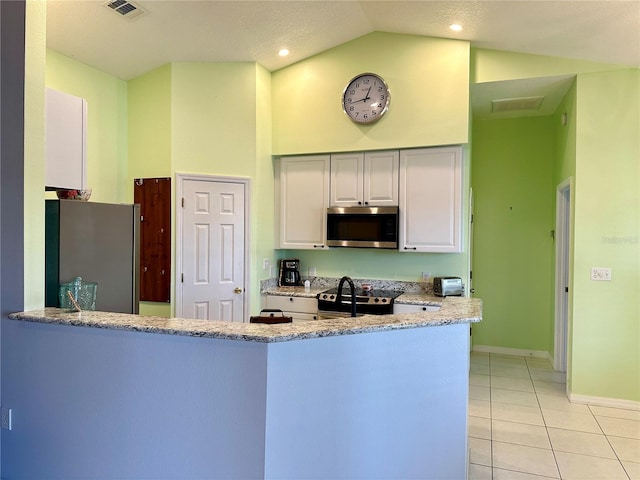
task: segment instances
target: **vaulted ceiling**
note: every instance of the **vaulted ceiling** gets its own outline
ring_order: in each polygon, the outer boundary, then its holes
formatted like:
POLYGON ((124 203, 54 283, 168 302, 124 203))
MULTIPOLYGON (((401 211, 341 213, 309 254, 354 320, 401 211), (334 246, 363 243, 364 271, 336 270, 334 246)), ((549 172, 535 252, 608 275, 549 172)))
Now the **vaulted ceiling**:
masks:
MULTIPOLYGON (((137 9, 134 15, 122 15, 107 6, 110 1, 92 0, 47 0, 47 47, 126 81, 169 62, 192 62, 249 61, 256 62, 273 71, 373 31, 379 31, 468 40, 475 47, 569 58, 640 67, 640 0, 602 0, 511 1, 507 0, 429 1, 378 0, 374 1, 272 0, 253 1, 247 0, 130 0, 137 9), (448 27, 453 23, 460 24, 465 28, 457 34, 448 27), (276 55, 282 47, 292 52, 286 58, 276 55)), ((566 79, 557 79, 566 92, 566 79)))

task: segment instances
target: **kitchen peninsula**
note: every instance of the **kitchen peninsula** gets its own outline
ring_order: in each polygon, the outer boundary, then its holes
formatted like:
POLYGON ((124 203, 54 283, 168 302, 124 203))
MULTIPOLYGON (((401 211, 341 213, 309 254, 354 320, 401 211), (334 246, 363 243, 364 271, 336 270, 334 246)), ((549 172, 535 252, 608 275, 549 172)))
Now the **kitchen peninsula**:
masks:
POLYGON ((54 308, 13 314, 3 327, 12 341, 3 346, 6 362, 3 366, 3 407, 12 408, 12 431, 3 431, 3 445, 9 449, 2 469, 8 478, 192 478, 222 479, 303 478, 331 479, 465 478, 467 463, 467 405, 469 354, 469 323, 481 321, 481 300, 447 297, 438 311, 397 315, 384 315, 272 325, 176 319, 98 312, 71 313, 54 308))

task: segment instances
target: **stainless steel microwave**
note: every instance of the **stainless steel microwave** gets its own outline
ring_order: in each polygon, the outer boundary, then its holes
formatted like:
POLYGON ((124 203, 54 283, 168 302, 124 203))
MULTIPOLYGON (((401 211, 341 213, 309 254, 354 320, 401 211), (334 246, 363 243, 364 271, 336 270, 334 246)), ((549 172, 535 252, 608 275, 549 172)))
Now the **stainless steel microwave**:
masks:
POLYGON ((399 213, 398 206, 393 207, 330 207, 327 211, 327 245, 331 247, 350 247, 398 249, 398 221, 399 213))

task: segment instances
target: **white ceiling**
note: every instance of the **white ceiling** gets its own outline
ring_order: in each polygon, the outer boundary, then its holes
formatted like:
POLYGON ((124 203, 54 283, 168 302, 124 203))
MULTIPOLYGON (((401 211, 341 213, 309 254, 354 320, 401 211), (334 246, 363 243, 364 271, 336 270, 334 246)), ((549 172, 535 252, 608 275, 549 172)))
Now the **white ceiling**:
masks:
POLYGON ((373 31, 380 31, 469 40, 474 47, 553 56, 640 67, 640 0, 524 1, 492 0, 454 1, 419 1, 381 0, 376 1, 270 0, 255 1, 245 0, 131 0, 147 12, 131 21, 107 8, 102 0, 47 0, 47 47, 126 81, 169 62, 220 62, 247 61, 256 62, 273 71, 373 31), (461 23, 465 29, 456 35, 447 28, 450 23, 461 23), (276 51, 285 46, 292 52, 287 58, 279 58, 276 51))

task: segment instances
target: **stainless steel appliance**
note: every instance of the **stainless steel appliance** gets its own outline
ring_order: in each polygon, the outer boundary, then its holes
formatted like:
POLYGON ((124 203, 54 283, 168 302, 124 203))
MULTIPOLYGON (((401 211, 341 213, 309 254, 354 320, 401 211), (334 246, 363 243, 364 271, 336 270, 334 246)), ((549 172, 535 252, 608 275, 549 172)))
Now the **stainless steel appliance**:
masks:
POLYGON ((299 271, 300 267, 300 259, 280 259, 280 268, 278 282, 278 286, 297 286, 301 284, 299 271))
MULTIPOLYGON (((403 293, 402 291, 386 290, 378 290, 374 289, 366 291, 360 288, 355 288, 355 305, 356 315, 362 315, 367 314, 374 315, 393 314, 393 307, 394 299, 403 293)), ((338 299, 338 288, 333 288, 318 294, 318 320, 325 319, 347 317, 352 316, 352 302, 351 293, 349 288, 344 288, 339 300, 338 299)))
POLYGON ((435 295, 444 297, 449 296, 462 296, 464 293, 464 289, 461 277, 435 277, 434 279, 433 290, 435 295))
POLYGON ((398 207, 330 207, 327 211, 327 245, 335 247, 355 247, 396 249, 398 245, 398 239, 399 211, 398 207))
POLYGON ((79 276, 84 281, 97 283, 95 310, 124 313, 139 313, 139 235, 140 213, 139 205, 98 203, 75 200, 47 200, 45 206, 45 306, 59 307, 58 293, 60 284, 68 282, 79 276))

